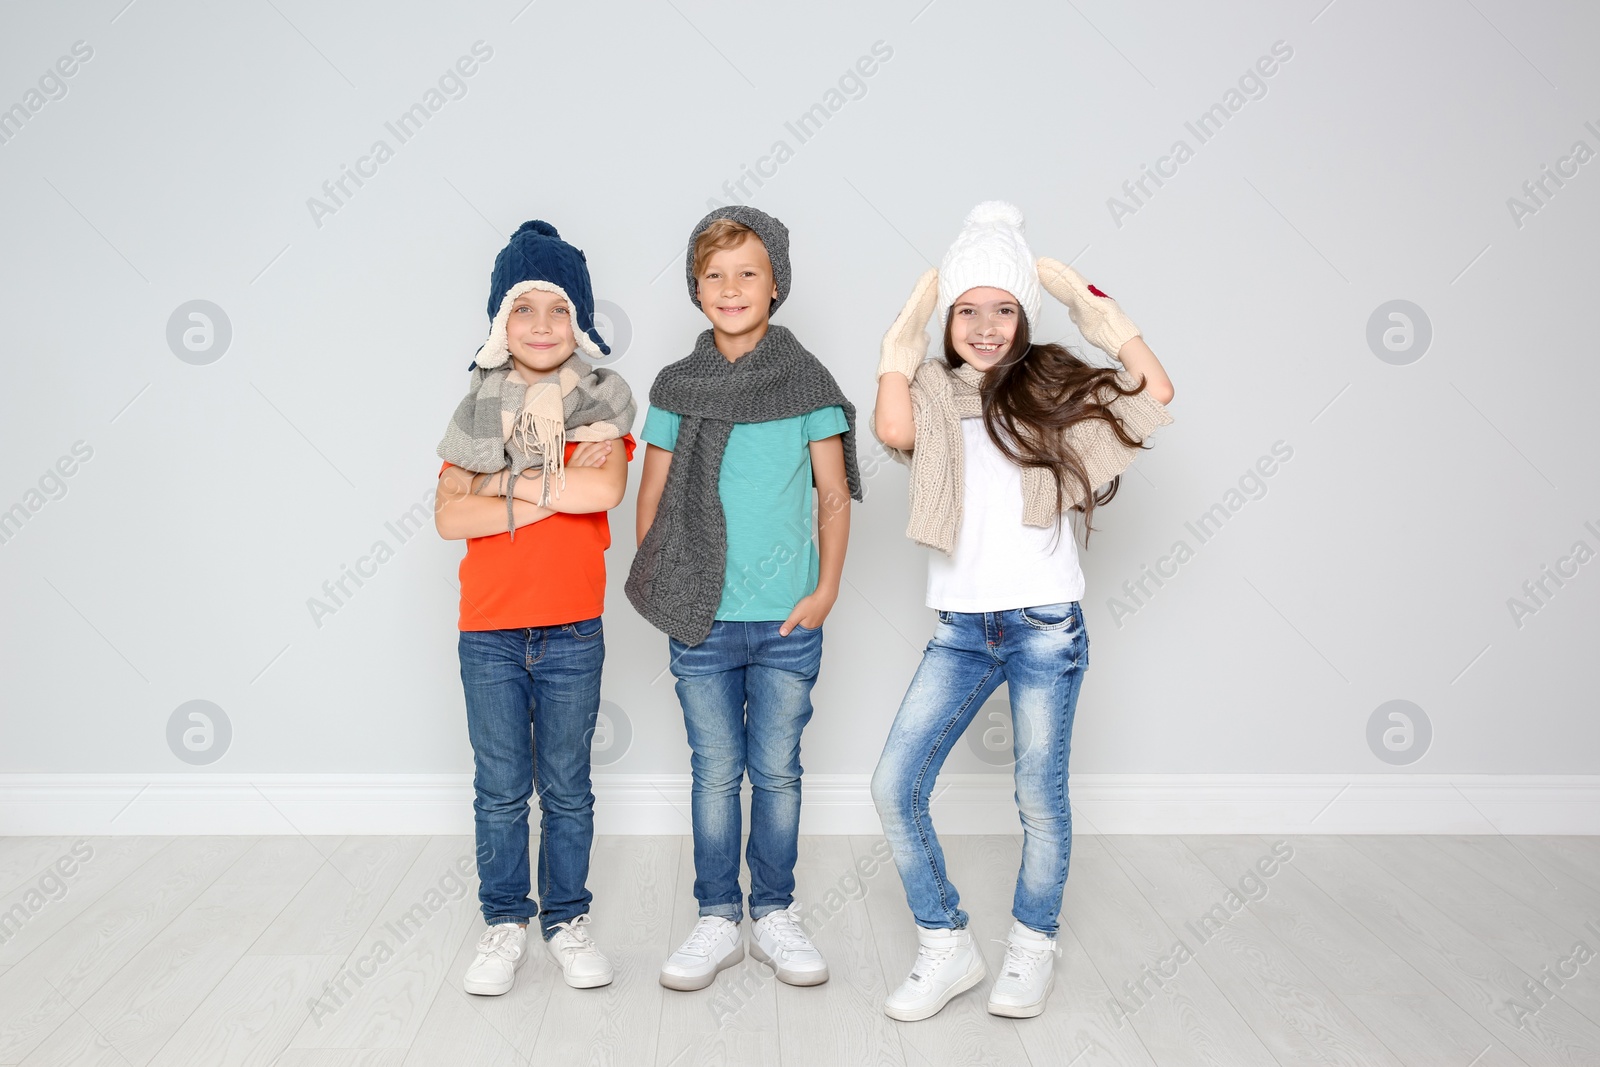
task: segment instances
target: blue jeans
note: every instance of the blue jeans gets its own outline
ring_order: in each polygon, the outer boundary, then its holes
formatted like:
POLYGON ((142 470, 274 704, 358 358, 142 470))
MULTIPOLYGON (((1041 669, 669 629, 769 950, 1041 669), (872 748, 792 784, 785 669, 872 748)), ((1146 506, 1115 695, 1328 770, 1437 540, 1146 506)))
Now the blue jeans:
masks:
POLYGON ((474 753, 474 807, 480 906, 486 923, 527 922, 536 915, 545 939, 560 924, 588 911, 592 897, 586 887, 594 825, 589 756, 599 705, 604 646, 602 621, 598 618, 552 626, 460 633, 459 651, 469 733, 474 753), (538 864, 538 901, 530 898, 528 802, 537 791, 541 816, 538 864))
POLYGON ((696 877, 694 888, 700 916, 718 915, 739 922, 744 898, 740 890, 741 788, 747 770, 752 786, 751 822, 747 852, 751 878, 750 915, 756 920, 793 902, 801 799, 800 738, 812 712, 810 693, 819 673, 823 630, 796 626, 787 637, 779 636, 780 621, 744 622, 716 621, 708 638, 693 647, 669 638, 670 662, 692 752, 692 821, 696 877))
POLYGON ((983 613, 939 612, 939 622, 892 725, 872 781, 873 798, 900 873, 916 924, 925 928, 963 929, 969 920, 947 875, 945 859, 928 814, 934 783, 948 755, 987 698, 1002 681, 1007 682, 1012 710, 1016 798, 1023 831, 1021 866, 1014 895, 1013 916, 1024 925, 1048 936, 1056 933, 1071 851, 1071 818, 1068 797, 1068 765, 1072 723, 1081 682, 1088 665, 1088 640, 1078 602, 983 613))

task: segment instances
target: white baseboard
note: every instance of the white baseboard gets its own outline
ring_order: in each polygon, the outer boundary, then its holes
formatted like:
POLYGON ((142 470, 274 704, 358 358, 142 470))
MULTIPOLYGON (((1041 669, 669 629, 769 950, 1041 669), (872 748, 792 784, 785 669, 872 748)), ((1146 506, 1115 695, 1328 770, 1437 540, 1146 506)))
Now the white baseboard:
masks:
MULTIPOLYGON (((1600 835, 1600 775, 1285 775, 1079 774, 1070 779, 1075 832, 1089 834, 1505 834, 1600 835)), ((122 774, 0 774, 0 835, 377 834, 472 834, 471 776, 463 774, 192 774, 149 776, 122 774)), ((595 777, 597 832, 605 834, 685 834, 690 831, 689 775, 599 775, 595 777)), ((957 834, 1020 833, 1009 775, 952 774, 941 777, 933 808, 940 832, 957 834)), ((804 780, 802 832, 814 834, 879 834, 880 826, 869 792, 869 776, 810 774, 804 780)))

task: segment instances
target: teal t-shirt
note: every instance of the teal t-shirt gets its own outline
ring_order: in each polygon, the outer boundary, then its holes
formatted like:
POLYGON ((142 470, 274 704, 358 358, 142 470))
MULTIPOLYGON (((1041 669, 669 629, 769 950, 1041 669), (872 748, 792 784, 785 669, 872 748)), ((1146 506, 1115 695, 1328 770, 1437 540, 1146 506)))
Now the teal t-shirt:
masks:
MULTIPOLYGON (((724 587, 715 619, 733 621, 769 621, 786 619, 797 601, 815 591, 819 576, 819 558, 813 530, 813 477, 809 443, 846 432, 848 425, 842 406, 828 406, 798 417, 733 425, 719 472, 718 493, 724 510, 728 541, 724 587)), ((651 406, 640 437, 645 443, 672 451, 675 447, 682 416, 651 406)))

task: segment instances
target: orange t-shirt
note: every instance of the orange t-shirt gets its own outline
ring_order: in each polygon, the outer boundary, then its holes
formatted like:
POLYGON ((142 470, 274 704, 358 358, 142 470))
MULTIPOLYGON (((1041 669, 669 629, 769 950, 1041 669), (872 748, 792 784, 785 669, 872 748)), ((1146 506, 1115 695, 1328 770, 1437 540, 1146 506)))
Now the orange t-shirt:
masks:
MULTIPOLYGON (((604 552, 611 542, 607 512, 584 514, 557 514, 517 529, 515 542, 507 532, 467 539, 467 550, 458 570, 461 592, 459 629, 466 632, 557 625, 589 619, 603 614, 606 584, 604 552)), ((622 438, 630 462, 637 444, 630 434, 622 438)), ((565 455, 569 461, 578 443, 568 442, 565 455)), ((441 466, 441 476, 451 464, 441 466)))

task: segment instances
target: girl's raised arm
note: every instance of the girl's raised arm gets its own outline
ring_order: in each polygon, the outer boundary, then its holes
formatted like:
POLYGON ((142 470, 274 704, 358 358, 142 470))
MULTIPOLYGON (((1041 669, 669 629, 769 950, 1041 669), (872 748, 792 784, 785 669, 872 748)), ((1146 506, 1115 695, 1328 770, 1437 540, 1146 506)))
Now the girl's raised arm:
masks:
POLYGON ((910 297, 883 339, 877 375, 879 388, 874 413, 874 432, 881 442, 891 448, 909 452, 915 445, 915 430, 910 393, 910 382, 926 355, 928 342, 926 329, 938 299, 938 271, 930 269, 920 277, 910 297))
POLYGON ((1142 338, 1139 330, 1123 312, 1115 300, 1088 282, 1071 265, 1046 257, 1038 259, 1037 268, 1041 285, 1054 297, 1065 305, 1073 322, 1088 341, 1115 358, 1136 378, 1143 376, 1147 391, 1153 399, 1164 405, 1172 399, 1175 390, 1160 362, 1142 338))
POLYGON ((915 443, 915 430, 909 380, 902 372, 891 371, 880 374, 874 414, 874 433, 885 446, 903 451, 912 451, 915 443))
POLYGON ((1146 383, 1146 390, 1152 398, 1162 405, 1169 405, 1176 392, 1161 363, 1140 335, 1135 336, 1123 344, 1115 356, 1134 378, 1143 377, 1146 383))

